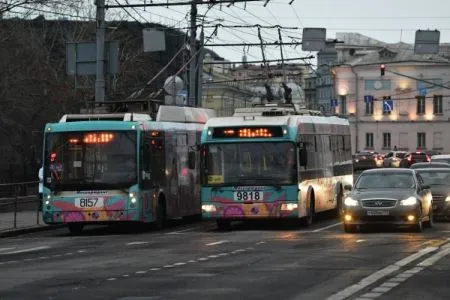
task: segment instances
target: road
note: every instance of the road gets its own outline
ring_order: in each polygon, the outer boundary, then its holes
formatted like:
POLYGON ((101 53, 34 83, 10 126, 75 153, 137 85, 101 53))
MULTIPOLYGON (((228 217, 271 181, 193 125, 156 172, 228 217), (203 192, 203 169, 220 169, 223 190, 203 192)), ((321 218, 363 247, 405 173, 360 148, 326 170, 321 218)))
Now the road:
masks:
POLYGON ((325 299, 329 300, 346 299, 430 299, 447 299, 450 292, 448 282, 450 267, 450 258, 447 240, 450 236, 450 223, 440 223, 422 233, 414 233, 399 229, 385 229, 354 234, 346 234, 337 220, 327 216, 321 216, 310 228, 287 224, 255 223, 237 223, 230 232, 218 232, 212 222, 186 223, 160 231, 94 227, 86 230, 82 235, 72 236, 64 229, 1 239, 0 250, 0 299, 176 299, 325 299))

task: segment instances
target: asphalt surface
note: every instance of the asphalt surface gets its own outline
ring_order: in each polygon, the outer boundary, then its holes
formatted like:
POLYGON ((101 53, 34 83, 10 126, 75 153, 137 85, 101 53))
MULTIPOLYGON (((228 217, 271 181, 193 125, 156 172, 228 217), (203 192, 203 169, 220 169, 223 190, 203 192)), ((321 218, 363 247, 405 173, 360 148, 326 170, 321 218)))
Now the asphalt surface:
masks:
POLYGON ((345 234, 339 221, 323 214, 311 227, 302 227, 295 224, 259 223, 236 223, 231 231, 223 232, 217 231, 213 222, 179 223, 160 231, 150 229, 93 227, 88 228, 79 236, 71 236, 66 228, 0 239, 0 299, 180 299, 330 299, 433 299, 448 299, 449 292, 450 248, 446 248, 450 232, 450 223, 436 223, 435 227, 422 233, 414 233, 401 229, 375 228, 366 232, 354 234, 345 234))

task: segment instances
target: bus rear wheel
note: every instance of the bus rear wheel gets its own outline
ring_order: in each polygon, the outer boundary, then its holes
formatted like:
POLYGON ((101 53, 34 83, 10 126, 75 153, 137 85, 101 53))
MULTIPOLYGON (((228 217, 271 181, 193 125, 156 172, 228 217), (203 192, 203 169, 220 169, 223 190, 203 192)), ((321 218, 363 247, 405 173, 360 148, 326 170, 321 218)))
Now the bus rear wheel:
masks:
POLYGON ((84 225, 79 223, 69 223, 68 226, 70 233, 75 234, 80 234, 82 231, 84 227, 84 225))
POLYGON ((231 228, 231 221, 229 220, 216 220, 217 226, 219 230, 223 231, 230 230, 231 228))

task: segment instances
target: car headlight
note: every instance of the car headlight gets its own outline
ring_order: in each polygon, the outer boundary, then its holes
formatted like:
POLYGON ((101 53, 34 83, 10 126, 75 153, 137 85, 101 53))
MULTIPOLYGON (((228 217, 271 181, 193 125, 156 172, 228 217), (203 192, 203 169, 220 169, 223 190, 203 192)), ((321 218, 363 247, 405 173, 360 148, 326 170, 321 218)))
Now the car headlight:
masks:
POLYGON ((406 199, 400 201, 400 205, 405 206, 411 206, 416 204, 417 203, 417 199, 414 197, 410 197, 406 199))
POLYGON ((347 197, 346 199, 345 197, 344 204, 346 206, 357 206, 359 205, 358 201, 351 198, 352 197, 347 197))
POLYGON ((450 196, 447 196, 445 200, 445 202, 450 202, 450 196))

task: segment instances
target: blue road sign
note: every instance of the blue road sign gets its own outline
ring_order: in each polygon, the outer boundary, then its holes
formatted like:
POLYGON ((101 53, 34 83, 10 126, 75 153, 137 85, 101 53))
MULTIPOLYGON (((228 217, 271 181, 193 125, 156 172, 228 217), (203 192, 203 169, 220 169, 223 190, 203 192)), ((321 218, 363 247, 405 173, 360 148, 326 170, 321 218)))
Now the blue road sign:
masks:
POLYGON ((336 99, 331 99, 331 106, 333 107, 337 107, 338 105, 338 100, 336 99))
POLYGON ((370 95, 365 95, 364 97, 364 101, 365 103, 369 103, 373 102, 374 98, 374 96, 370 95))
POLYGON ((388 100, 383 100, 383 112, 391 112, 393 109, 393 100, 391 99, 386 99, 388 100))
POLYGON ((423 87, 419 88, 419 95, 423 97, 425 97, 427 94, 427 89, 423 87))

